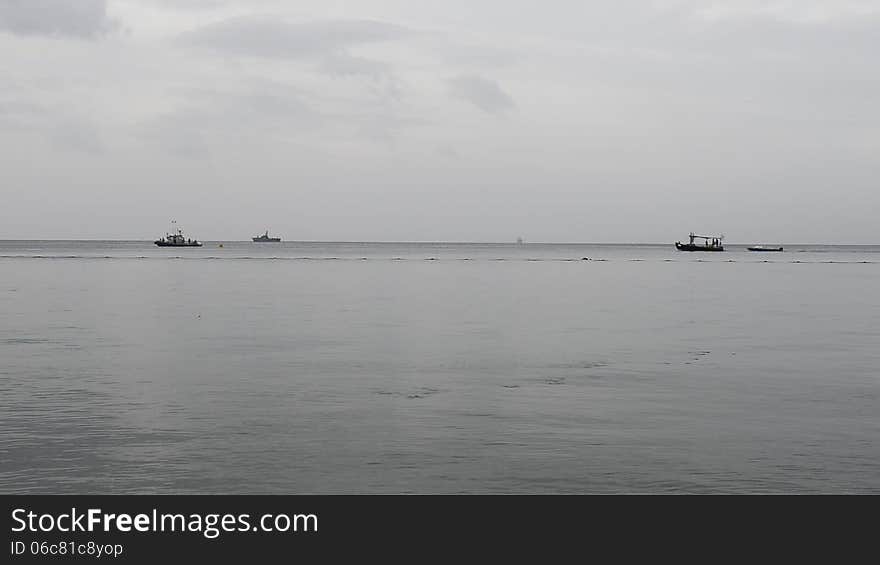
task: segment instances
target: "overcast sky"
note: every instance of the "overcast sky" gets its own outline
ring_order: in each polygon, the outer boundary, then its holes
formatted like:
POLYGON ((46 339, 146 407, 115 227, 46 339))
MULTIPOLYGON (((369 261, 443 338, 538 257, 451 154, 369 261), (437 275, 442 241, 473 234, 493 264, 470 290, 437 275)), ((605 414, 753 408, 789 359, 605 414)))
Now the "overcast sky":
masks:
POLYGON ((729 242, 880 243, 880 1, 710 0, 429 0, 0 0, 0 238, 153 238, 164 234, 172 218, 199 239, 246 239, 268 228, 288 240, 508 241, 671 242, 692 231, 725 233, 729 242))

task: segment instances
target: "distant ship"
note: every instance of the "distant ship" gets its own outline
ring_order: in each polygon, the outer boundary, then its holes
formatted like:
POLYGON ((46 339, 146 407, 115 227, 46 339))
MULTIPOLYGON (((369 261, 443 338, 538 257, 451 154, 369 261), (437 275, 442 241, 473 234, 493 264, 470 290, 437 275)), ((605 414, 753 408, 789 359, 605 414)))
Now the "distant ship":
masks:
POLYGON ((155 245, 162 247, 201 247, 203 244, 195 239, 185 238, 182 231, 179 227, 176 227, 176 221, 172 221, 172 233, 166 233, 165 237, 159 239, 154 241, 155 245))
POLYGON ((281 242, 281 237, 269 237, 267 229, 266 232, 262 235, 253 237, 252 240, 254 242, 281 242))
POLYGON ((782 252, 784 247, 774 247, 756 246, 751 247, 747 247, 748 251, 763 252, 782 252))
POLYGON ((679 242, 675 242, 676 249, 682 251, 702 251, 719 252, 724 251, 724 249, 721 242, 724 237, 723 235, 717 237, 711 236, 705 236, 695 235, 692 231, 689 235, 689 243, 683 244, 679 242), (699 239, 703 240, 703 244, 695 243, 695 239, 699 239))

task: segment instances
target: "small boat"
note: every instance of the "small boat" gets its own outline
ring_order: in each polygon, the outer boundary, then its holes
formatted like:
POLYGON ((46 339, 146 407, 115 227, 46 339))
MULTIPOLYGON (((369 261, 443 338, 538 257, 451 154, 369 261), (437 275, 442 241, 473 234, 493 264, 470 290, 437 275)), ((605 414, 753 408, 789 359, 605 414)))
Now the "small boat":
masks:
POLYGON ((203 244, 195 239, 188 238, 184 237, 182 230, 178 227, 176 227, 176 221, 172 221, 172 233, 166 233, 165 237, 159 239, 154 241, 155 245, 162 247, 201 247, 203 244))
POLYGON ((705 236, 695 235, 692 231, 689 235, 689 243, 682 244, 681 242, 675 242, 676 249, 680 251, 702 251, 719 252, 724 251, 721 241, 723 240, 724 236, 705 236), (695 239, 699 239, 703 240, 703 243, 695 243, 695 239))
POLYGON ((253 237, 252 238, 252 242, 281 242, 281 237, 270 237, 268 234, 268 230, 262 235, 253 237))
POLYGON ((747 247, 748 251, 761 252, 782 252, 784 247, 775 247, 755 246, 747 247))

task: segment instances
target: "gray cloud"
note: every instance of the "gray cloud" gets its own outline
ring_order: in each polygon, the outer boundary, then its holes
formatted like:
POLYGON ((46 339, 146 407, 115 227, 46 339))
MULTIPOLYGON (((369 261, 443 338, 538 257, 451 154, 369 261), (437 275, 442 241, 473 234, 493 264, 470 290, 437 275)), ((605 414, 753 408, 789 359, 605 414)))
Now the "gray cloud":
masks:
POLYGON ((84 38, 100 36, 116 28, 116 23, 107 17, 107 0, 3 0, 0 4, 0 30, 23 35, 48 35, 80 37, 84 38))
POLYGON ((453 96, 466 100, 487 113, 498 113, 515 107, 515 102, 496 82, 482 77, 470 75, 457 77, 449 81, 450 89, 453 96))
POLYGON ((171 10, 210 10, 235 4, 233 0, 147 0, 152 3, 171 10))
POLYGON ((8 100, 0 99, 0 124, 4 127, 26 127, 36 120, 40 119, 45 114, 45 109, 40 105, 24 100, 18 100, 14 99, 8 100))
POLYGON ((834 3, 823 0, 799 0, 795 2, 788 0, 739 0, 735 2, 723 2, 717 1, 695 3, 690 1, 691 8, 699 17, 712 21, 736 19, 755 19, 760 18, 797 24, 820 24, 856 20, 880 13, 880 6, 874 0, 838 0, 834 3))
POLYGON ((70 122, 58 124, 52 135, 52 141, 58 147, 65 150, 94 155, 99 155, 105 153, 106 147, 101 135, 94 125, 86 121, 68 121, 70 122))
POLYGON ((321 63, 320 69, 328 74, 336 76, 364 76, 376 79, 390 75, 390 66, 382 62, 355 56, 345 53, 333 53, 324 58, 321 63))
POLYGON ((460 43, 450 39, 443 47, 444 57, 451 65, 459 66, 492 68, 509 67, 521 61, 522 55, 509 49, 490 45, 476 45, 468 43, 460 43))
POLYGON ((327 20, 303 23, 293 23, 275 18, 253 16, 232 18, 208 25, 183 35, 180 40, 186 44, 208 48, 221 52, 241 55, 280 58, 294 58, 321 55, 361 44, 373 43, 398 39, 406 36, 409 30, 392 24, 368 20, 327 20))
POLYGON ((165 152, 188 158, 210 154, 213 148, 224 145, 239 146, 243 143, 251 147, 313 133, 322 123, 324 118, 301 98, 301 93, 283 85, 263 82, 258 88, 250 88, 242 92, 200 89, 194 89, 186 93, 191 98, 203 101, 196 105, 185 105, 173 111, 153 118, 140 125, 136 134, 141 140, 154 144, 165 152))

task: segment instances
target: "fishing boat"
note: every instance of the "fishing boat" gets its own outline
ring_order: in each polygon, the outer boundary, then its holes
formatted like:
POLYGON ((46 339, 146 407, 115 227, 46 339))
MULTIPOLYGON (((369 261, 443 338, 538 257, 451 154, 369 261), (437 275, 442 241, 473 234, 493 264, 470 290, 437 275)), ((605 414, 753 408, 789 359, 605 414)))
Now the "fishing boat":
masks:
POLYGON ((689 235, 689 243, 674 242, 676 249, 682 251, 700 251, 719 252, 724 251, 721 241, 723 240, 724 236, 707 236, 695 235, 692 231, 689 235), (702 243, 695 243, 697 239, 702 240, 702 243))
POLYGON ((747 247, 747 251, 760 252, 783 252, 783 247, 752 246, 753 247, 747 247))
POLYGON ((252 237, 252 242, 280 242, 282 238, 278 237, 270 237, 268 234, 268 229, 266 232, 259 236, 252 237))
POLYGON ((201 247, 203 244, 195 239, 188 238, 184 236, 181 228, 177 227, 176 221, 172 221, 172 229, 171 233, 166 233, 165 237, 158 239, 154 241, 155 245, 162 247, 201 247))

